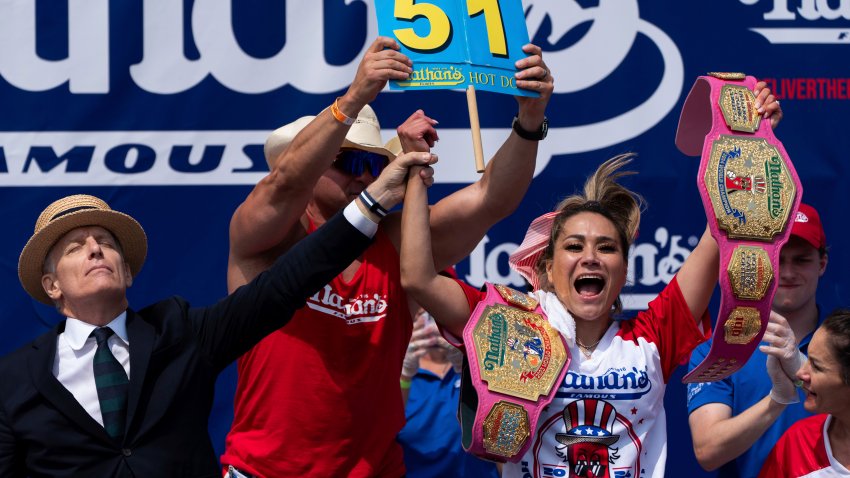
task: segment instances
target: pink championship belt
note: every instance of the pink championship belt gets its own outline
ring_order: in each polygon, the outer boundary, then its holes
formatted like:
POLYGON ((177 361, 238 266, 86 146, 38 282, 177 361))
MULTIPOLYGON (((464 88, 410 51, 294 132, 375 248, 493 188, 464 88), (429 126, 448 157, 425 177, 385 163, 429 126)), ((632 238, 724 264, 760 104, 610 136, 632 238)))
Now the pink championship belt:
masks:
POLYGON ((485 459, 502 462, 509 460, 515 462, 521 458, 530 445, 541 410, 550 403, 565 375, 570 361, 569 351, 559 333, 549 325, 538 302, 532 297, 504 286, 487 283, 486 298, 478 304, 464 330, 463 337, 468 359, 469 373, 465 373, 459 408, 463 446, 467 451, 485 459))
POLYGON ((774 135, 769 121, 763 121, 755 106, 755 97, 752 90, 756 83, 755 78, 739 73, 711 73, 698 78, 686 99, 679 122, 675 145, 687 156, 701 155, 698 183, 710 230, 720 249, 720 270, 721 304, 709 354, 700 364, 683 378, 683 382, 708 382, 723 379, 743 366, 757 347, 766 328, 777 283, 779 255, 790 234, 790 222, 795 217, 802 195, 802 187, 796 172, 782 144, 774 135))

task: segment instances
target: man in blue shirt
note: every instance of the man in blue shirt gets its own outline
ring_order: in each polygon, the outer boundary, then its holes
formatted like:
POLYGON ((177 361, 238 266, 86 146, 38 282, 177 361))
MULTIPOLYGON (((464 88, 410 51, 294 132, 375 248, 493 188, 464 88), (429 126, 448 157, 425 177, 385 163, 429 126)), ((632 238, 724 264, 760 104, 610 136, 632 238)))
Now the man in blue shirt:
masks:
POLYGON ((408 392, 405 413, 407 423, 398 435, 396 440, 402 445, 408 478, 441 478, 448 477, 463 478, 499 478, 499 473, 495 464, 481 459, 464 451, 461 444, 461 431, 457 416, 461 380, 460 367, 463 358, 460 351, 441 338, 435 324, 428 314, 420 308, 414 322, 414 330, 405 359, 401 380, 402 390, 408 392))
MULTIPOLYGON (((765 353, 757 349, 744 367, 731 376, 718 382, 688 384, 688 402, 689 420, 695 454, 700 465, 708 471, 718 469, 720 477, 756 477, 766 457, 782 433, 796 421, 810 414, 804 410, 799 397, 787 380, 779 380, 775 388, 767 371, 770 367, 765 353)), ((804 355, 814 331, 822 320, 816 301, 816 291, 819 278, 823 275, 828 261, 825 235, 818 213, 809 205, 801 204, 793 225, 790 239, 781 249, 778 276, 779 285, 773 301, 771 321, 777 324, 788 342, 787 348, 797 347, 804 355), (799 338, 797 345, 791 342, 794 337, 799 338)), ((689 369, 695 368, 709 352, 710 341, 695 348, 690 360, 689 369)), ((796 370, 787 370, 783 362, 783 368, 786 375, 793 378, 796 370)), ((797 368, 803 362, 797 359, 797 368)))

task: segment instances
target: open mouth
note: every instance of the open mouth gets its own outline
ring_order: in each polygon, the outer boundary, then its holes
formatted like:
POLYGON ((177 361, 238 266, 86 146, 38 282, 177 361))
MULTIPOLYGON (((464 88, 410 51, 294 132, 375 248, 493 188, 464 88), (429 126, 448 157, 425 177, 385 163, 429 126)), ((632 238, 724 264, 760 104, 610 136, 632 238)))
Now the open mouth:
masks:
POLYGON ((605 284, 605 280, 600 275, 586 274, 578 277, 574 283, 574 287, 581 297, 591 298, 600 294, 604 288, 605 284))

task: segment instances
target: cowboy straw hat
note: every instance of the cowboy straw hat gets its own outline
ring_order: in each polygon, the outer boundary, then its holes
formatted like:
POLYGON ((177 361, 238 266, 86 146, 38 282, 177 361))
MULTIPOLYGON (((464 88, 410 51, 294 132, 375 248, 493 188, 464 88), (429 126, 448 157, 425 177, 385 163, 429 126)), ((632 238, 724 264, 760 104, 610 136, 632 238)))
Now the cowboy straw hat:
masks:
MULTIPOLYGON (((369 105, 365 105, 359 112, 357 117, 346 135, 340 148, 352 148, 371 152, 387 156, 390 161, 394 159, 401 150, 400 144, 396 136, 385 144, 381 139, 380 126, 378 119, 374 111, 369 105)), ((316 116, 304 116, 275 130, 267 139, 264 146, 264 154, 270 169, 272 169, 275 161, 289 146, 297 134, 313 120, 316 116)))
POLYGON ((46 258, 51 249, 62 236, 74 229, 87 226, 99 226, 111 232, 119 242, 133 277, 138 274, 145 260, 147 249, 146 235, 140 224, 129 215, 113 210, 101 199, 88 195, 71 195, 53 202, 40 214, 35 224, 34 233, 22 250, 19 260, 18 273, 21 284, 30 296, 47 305, 53 305, 52 299, 47 295, 42 286, 43 266, 46 258))

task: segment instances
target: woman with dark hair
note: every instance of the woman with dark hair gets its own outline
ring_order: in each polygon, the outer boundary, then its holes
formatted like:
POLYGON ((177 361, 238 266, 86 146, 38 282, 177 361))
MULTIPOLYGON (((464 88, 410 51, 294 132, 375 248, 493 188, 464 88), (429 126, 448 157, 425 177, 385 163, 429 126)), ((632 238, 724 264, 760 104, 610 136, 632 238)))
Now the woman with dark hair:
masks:
MULTIPOLYGON (((634 173, 620 170, 632 160, 631 155, 621 155, 604 162, 586 182, 583 193, 567 197, 554 211, 534 220, 523 243, 511 258, 511 265, 531 283, 535 290, 532 296, 542 307, 549 324, 562 336, 573 358, 552 402, 541 412, 529 440, 534 440, 517 462, 504 464, 503 477, 535 476, 606 477, 622 476, 663 477, 666 460, 666 423, 663 401, 667 380, 695 346, 706 339, 711 325, 705 312, 718 275, 718 247, 707 230, 674 279, 645 310, 629 320, 619 319, 619 295, 626 281, 629 247, 636 237, 643 199, 617 182, 620 177, 634 173)), ((457 280, 438 275, 432 261, 426 190, 412 173, 403 208, 401 258, 402 282, 409 295, 431 313, 444 330, 460 338, 472 312, 485 294, 457 280)), ((523 354, 519 357, 540 363, 534 343, 507 340, 523 354)))
POLYGON ((839 309, 832 312, 815 333, 808 347, 808 360, 796 374, 806 395, 804 406, 807 411, 820 414, 799 421, 785 432, 768 457, 759 477, 850 477, 850 309, 839 309))

